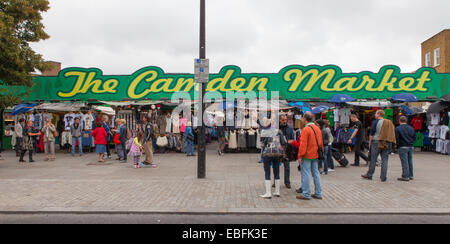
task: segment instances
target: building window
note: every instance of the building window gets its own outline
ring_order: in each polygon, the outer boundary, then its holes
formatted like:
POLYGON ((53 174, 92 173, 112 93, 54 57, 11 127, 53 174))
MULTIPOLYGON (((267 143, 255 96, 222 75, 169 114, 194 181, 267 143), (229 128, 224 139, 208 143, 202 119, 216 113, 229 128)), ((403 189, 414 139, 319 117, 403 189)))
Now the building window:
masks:
POLYGON ((426 52, 425 59, 425 67, 431 67, 431 55, 429 51, 427 54, 426 52))
POLYGON ((434 67, 439 66, 440 64, 440 49, 438 48, 436 49, 434 49, 434 67))

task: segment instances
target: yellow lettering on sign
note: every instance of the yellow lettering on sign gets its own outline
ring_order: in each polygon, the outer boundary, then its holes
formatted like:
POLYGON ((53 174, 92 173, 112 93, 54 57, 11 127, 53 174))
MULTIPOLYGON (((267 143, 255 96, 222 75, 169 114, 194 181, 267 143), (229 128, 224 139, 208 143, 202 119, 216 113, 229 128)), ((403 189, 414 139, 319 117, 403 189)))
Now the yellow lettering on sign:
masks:
POLYGON ((426 81, 427 82, 431 81, 430 77, 429 79, 430 72, 428 71, 424 71, 426 72, 423 72, 420 78, 416 80, 419 82, 415 90, 420 91, 428 91, 428 89, 423 87, 426 81))
POLYGON ((394 87, 395 82, 398 80, 395 76, 391 80, 391 77, 394 71, 393 69, 387 69, 379 86, 377 89, 377 91, 384 91, 386 87, 388 91, 400 91, 400 89, 394 87))
POLYGON ((85 72, 68 72, 63 76, 68 77, 73 76, 77 76, 78 78, 72 91, 68 92, 69 93, 58 92, 58 96, 63 97, 71 97, 79 93, 80 90, 85 78, 86 74, 85 72))
POLYGON ((133 99, 139 99, 145 96, 152 91, 149 89, 147 89, 143 92, 139 94, 136 94, 135 91, 137 86, 146 76, 151 75, 151 77, 146 79, 145 81, 148 82, 150 82, 154 80, 157 76, 158 75, 156 71, 152 70, 151 70, 141 74, 133 80, 128 88, 128 96, 133 99))
POLYGON ((373 87, 375 83, 375 79, 374 81, 369 75, 364 75, 363 78, 363 80, 360 86, 362 90, 362 88, 365 86, 365 90, 368 91, 378 91, 376 90, 378 89, 373 87))
POLYGON ((93 93, 101 94, 104 93, 116 93, 115 89, 119 83, 117 80, 113 79, 108 80, 102 84, 102 80, 99 79, 93 80, 96 74, 95 72, 89 72, 87 79, 85 80, 86 76, 86 72, 72 71, 74 72, 68 72, 63 76, 67 77, 74 76, 78 77, 73 89, 67 93, 62 92, 58 92, 58 96, 63 97, 72 97, 78 94, 84 94, 88 93, 91 88, 93 93))
POLYGON ((357 79, 356 77, 345 77, 340 79, 335 83, 333 91, 342 91, 346 90, 351 91, 356 91, 360 89, 357 89, 353 88, 354 83, 358 80, 357 79))
POLYGON ((267 91, 266 86, 266 85, 269 80, 268 78, 264 78, 252 77, 250 81, 250 83, 246 91, 252 91, 254 90, 256 86, 258 86, 258 90, 261 91, 267 91))
POLYGON ((284 78, 285 81, 292 82, 292 84, 289 89, 289 91, 297 91, 298 88, 305 79, 306 77, 310 76, 310 78, 307 82, 303 90, 304 91, 311 91, 311 90, 316 83, 317 83, 319 79, 326 75, 324 82, 328 84, 333 78, 336 72, 332 69, 327 69, 319 73, 319 69, 311 69, 306 72, 303 75, 303 71, 299 69, 292 69, 285 73, 284 78), (296 75, 294 79, 291 78, 292 75, 296 75))
POLYGON ((207 84, 206 91, 224 91, 222 92, 228 91, 232 91, 232 89, 228 89, 227 90, 226 85, 231 77, 234 73, 234 70, 228 70, 225 75, 224 77, 219 77, 212 80, 207 84))

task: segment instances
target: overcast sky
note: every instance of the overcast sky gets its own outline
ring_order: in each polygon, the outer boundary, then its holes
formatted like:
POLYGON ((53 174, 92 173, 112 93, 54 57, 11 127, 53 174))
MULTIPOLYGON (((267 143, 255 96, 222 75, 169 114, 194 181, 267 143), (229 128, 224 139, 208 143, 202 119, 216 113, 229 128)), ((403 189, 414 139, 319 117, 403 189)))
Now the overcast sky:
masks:
MULTIPOLYGON (((345 72, 378 71, 381 66, 388 64, 396 64, 405 72, 415 71, 421 64, 421 43, 444 29, 450 28, 449 0, 264 0, 207 0, 207 56, 210 60, 212 74, 225 65, 232 64, 240 66, 244 72, 275 73, 287 65, 336 64, 345 72)), ((199 27, 199 0, 50 0, 50 10, 44 14, 44 24, 51 39, 31 45, 48 60, 63 62, 62 67, 99 67, 106 74, 130 74, 145 66, 159 66, 167 72, 193 72, 193 58, 198 57, 199 27)))

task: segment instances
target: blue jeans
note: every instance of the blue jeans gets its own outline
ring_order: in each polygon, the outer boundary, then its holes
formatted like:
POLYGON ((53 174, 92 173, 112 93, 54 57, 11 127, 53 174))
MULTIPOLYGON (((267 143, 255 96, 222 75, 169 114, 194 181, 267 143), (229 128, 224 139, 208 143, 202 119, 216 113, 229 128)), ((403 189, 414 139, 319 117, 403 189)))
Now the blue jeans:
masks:
POLYGON ((327 149, 325 152, 327 158, 326 162, 327 162, 328 167, 334 170, 335 167, 333 157, 332 159, 331 146, 329 145, 328 144, 327 149))
POLYGON ((327 175, 328 171, 328 159, 329 155, 328 157, 329 146, 325 146, 324 144, 324 160, 319 160, 319 166, 317 167, 321 168, 324 167, 324 171, 327 175))
POLYGON ((290 184, 290 162, 283 162, 284 166, 284 183, 286 184, 290 184))
POLYGON ((371 179, 375 171, 377 158, 380 153, 382 161, 381 165, 381 173, 380 177, 382 181, 388 180, 387 179, 388 163, 389 153, 389 149, 384 150, 380 150, 378 147, 379 141, 372 141, 371 150, 371 158, 369 166, 369 169, 366 175, 371 179))
POLYGON ((314 181, 315 191, 315 195, 318 197, 322 197, 322 192, 320 178, 320 173, 318 167, 318 160, 306 160, 304 158, 301 165, 302 167, 301 175, 302 174, 301 180, 302 184, 302 195, 307 198, 311 197, 310 183, 310 179, 311 175, 311 173, 314 181))
POLYGON ((270 171, 271 165, 273 165, 274 178, 275 180, 279 180, 280 178, 279 174, 280 164, 280 160, 279 158, 269 157, 264 157, 263 159, 265 175, 265 180, 271 180, 270 171))
POLYGON ((194 155, 194 141, 192 141, 186 140, 186 152, 188 156, 191 155, 194 155), (190 153, 191 151, 191 154, 190 153))
POLYGON ((83 153, 82 148, 83 148, 82 143, 82 138, 81 136, 77 138, 76 137, 72 137, 72 156, 76 155, 75 154, 76 141, 78 141, 79 153, 80 156, 84 154, 83 153))
POLYGON ((401 162, 402 168, 402 178, 412 178, 414 177, 413 168, 413 154, 414 148, 412 147, 400 147, 398 151, 401 162))

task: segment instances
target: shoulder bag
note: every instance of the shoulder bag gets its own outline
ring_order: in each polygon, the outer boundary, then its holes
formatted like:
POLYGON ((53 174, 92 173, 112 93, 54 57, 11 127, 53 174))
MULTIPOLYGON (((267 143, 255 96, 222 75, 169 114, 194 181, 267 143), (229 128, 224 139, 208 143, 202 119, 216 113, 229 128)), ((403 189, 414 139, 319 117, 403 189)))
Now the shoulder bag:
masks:
POLYGON ((317 137, 315 131, 313 127, 309 126, 307 127, 309 127, 313 130, 315 137, 316 143, 318 147, 318 160, 324 160, 324 153, 322 149, 318 143, 317 137))

